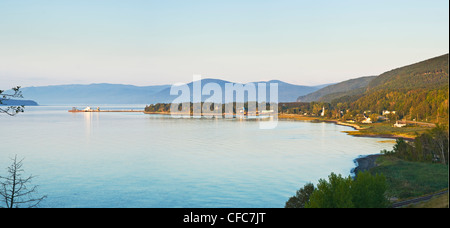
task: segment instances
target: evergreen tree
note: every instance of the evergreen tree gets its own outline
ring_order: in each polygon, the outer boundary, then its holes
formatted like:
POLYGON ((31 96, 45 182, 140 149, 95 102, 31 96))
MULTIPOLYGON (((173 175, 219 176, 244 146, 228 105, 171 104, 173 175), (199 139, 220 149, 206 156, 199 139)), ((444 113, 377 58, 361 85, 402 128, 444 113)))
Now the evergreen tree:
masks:
POLYGON ((286 203, 285 208, 304 208, 305 204, 309 201, 310 197, 314 190, 315 189, 313 184, 312 183, 308 183, 302 188, 296 192, 296 195, 291 197, 286 203))

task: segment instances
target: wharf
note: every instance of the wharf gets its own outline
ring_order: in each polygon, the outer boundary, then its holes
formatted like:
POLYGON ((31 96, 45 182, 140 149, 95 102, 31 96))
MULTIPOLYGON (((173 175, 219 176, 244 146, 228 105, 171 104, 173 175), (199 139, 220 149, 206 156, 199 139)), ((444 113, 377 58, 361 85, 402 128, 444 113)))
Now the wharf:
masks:
POLYGON ((89 107, 87 108, 82 110, 75 108, 70 109, 72 110, 68 110, 68 112, 76 113, 81 112, 137 112, 144 113, 144 110, 132 110, 134 109, 128 110, 100 110, 100 108, 94 109, 90 109, 89 107))

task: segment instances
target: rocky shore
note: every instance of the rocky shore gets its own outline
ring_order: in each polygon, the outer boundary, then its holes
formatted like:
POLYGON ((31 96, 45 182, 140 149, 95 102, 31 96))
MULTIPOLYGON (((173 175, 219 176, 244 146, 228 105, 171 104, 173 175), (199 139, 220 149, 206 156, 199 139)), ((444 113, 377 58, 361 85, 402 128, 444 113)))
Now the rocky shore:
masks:
POLYGON ((363 156, 356 159, 353 161, 355 162, 357 166, 352 171, 352 173, 356 176, 359 172, 366 171, 376 166, 376 159, 383 154, 375 154, 373 155, 363 156))

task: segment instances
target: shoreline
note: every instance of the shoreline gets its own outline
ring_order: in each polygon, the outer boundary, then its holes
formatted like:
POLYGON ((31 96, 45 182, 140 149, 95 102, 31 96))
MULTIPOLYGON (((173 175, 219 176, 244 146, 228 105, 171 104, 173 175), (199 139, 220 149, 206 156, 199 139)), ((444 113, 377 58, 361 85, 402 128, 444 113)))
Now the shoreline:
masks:
MULTIPOLYGON (((381 134, 363 133, 359 130, 363 130, 367 129, 356 124, 343 122, 338 120, 323 119, 316 117, 305 116, 301 116, 296 114, 279 114, 277 119, 286 120, 293 120, 313 122, 318 122, 333 123, 337 125, 346 126, 353 128, 357 132, 356 134, 350 131, 342 131, 348 135, 356 137, 365 137, 376 138, 393 139, 397 139, 402 138, 407 141, 413 141, 414 137, 402 135, 388 134, 381 134)), ((147 114, 172 115, 170 112, 147 112, 145 111, 142 113, 147 114)), ((190 112, 183 115, 189 116, 187 115, 193 116, 190 112)), ((216 113, 211 115, 217 115, 216 113)), ((179 114, 182 115, 184 114, 179 114)))
POLYGON ((334 123, 338 125, 347 126, 351 127, 356 130, 360 130, 365 129, 356 124, 342 122, 338 120, 322 119, 317 117, 301 116, 300 116, 296 114, 279 114, 278 117, 280 119, 290 119, 303 121, 322 122, 330 123, 334 123))
POLYGON ((413 141, 415 137, 406 136, 402 135, 388 134, 379 134, 363 133, 359 130, 363 130, 367 129, 356 124, 341 122, 343 121, 336 120, 322 119, 315 117, 299 116, 295 114, 280 114, 278 118, 281 119, 298 120, 303 121, 318 122, 333 123, 337 125, 346 126, 351 127, 358 132, 358 134, 354 134, 353 135, 351 131, 342 131, 348 135, 358 137, 382 138, 395 139, 402 138, 407 141, 413 141))
POLYGON ((353 160, 356 165, 356 167, 351 170, 351 174, 355 175, 355 176, 360 172, 367 171, 377 166, 376 161, 379 156, 382 156, 382 154, 373 154, 369 155, 361 156, 353 160))
POLYGON ((357 137, 361 137, 378 138, 396 139, 397 139, 401 138, 406 141, 414 141, 415 138, 411 137, 398 135, 380 134, 349 134, 349 132, 344 132, 351 136, 357 137))

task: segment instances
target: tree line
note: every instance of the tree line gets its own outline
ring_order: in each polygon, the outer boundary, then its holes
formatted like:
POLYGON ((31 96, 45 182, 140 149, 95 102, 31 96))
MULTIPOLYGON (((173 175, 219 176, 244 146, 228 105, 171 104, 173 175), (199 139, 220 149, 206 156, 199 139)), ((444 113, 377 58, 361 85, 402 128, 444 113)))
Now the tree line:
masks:
POLYGON ((385 208, 391 206, 385 193, 387 188, 386 178, 381 174, 377 174, 373 175, 366 171, 367 172, 360 172, 355 178, 349 177, 351 176, 345 177, 332 173, 328 176, 328 180, 324 179, 320 179, 316 187, 311 183, 306 184, 304 187, 297 191, 295 195, 289 198, 285 205, 285 208, 385 208))
POLYGON ((382 151, 383 154, 400 158, 404 160, 410 161, 423 162, 440 163, 448 165, 449 145, 449 131, 448 126, 438 125, 436 127, 428 131, 417 136, 412 142, 408 142, 400 138, 396 140, 396 143, 391 151, 385 150, 382 151))
MULTIPOLYGON (((190 102, 183 105, 189 105, 189 109, 192 114, 195 110, 198 113, 205 109, 208 109, 213 112, 216 107, 220 109, 225 114, 227 104, 203 102, 199 103, 194 103, 190 102)), ((145 112, 156 112, 169 113, 171 110, 173 104, 169 103, 157 103, 155 104, 146 105, 144 109, 145 112)), ((232 106, 233 113, 237 113, 244 108, 245 110, 249 110, 249 102, 234 102, 231 104, 232 106)), ((265 103, 265 110, 269 110, 274 106, 269 103, 265 103)), ((256 103, 256 111, 259 111, 259 107, 263 107, 263 103, 256 103)), ((182 111, 182 103, 178 104, 175 104, 175 106, 178 105, 178 111, 182 111)))
MULTIPOLYGON (((389 207, 390 205, 385 193, 387 189, 387 184, 386 179, 383 174, 378 174, 372 175, 369 171, 357 173, 356 178, 344 177, 331 173, 327 179, 320 179, 316 187, 310 182, 297 191, 295 195, 289 198, 285 205, 285 208, 380 208, 389 207)), ((420 162, 441 163, 448 166, 449 144, 449 131, 448 126, 438 125, 434 128, 419 135, 411 142, 407 142, 401 138, 397 139, 392 151, 383 150, 380 152, 386 156, 393 156, 407 161, 420 162)))

